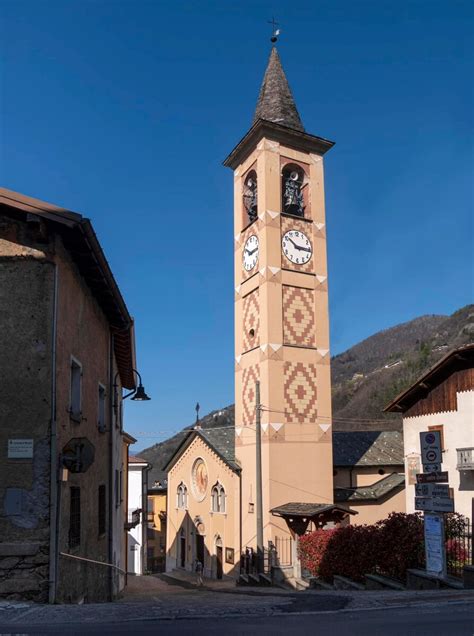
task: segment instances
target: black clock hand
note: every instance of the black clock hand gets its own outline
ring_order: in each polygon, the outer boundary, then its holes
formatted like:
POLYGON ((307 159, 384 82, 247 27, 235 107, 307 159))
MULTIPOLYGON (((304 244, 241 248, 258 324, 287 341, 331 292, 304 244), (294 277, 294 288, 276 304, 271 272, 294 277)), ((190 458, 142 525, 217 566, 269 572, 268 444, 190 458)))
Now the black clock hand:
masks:
POLYGON ((258 248, 256 248, 253 250, 251 250, 251 251, 246 248, 245 247, 245 252, 250 256, 258 250, 258 248))
POLYGON ((311 252, 310 248, 307 248, 300 246, 296 243, 289 237, 288 236, 288 240, 293 244, 295 248, 301 251, 311 252))

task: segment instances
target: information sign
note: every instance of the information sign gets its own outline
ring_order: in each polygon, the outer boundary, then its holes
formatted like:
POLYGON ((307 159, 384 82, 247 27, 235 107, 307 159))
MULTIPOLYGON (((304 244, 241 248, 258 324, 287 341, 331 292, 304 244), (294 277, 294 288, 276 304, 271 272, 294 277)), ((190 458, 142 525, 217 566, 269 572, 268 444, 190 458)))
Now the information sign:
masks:
POLYGON ((416 475, 416 480, 418 484, 423 483, 448 483, 448 471, 437 471, 439 472, 427 473, 421 473, 416 475))
POLYGON ((18 459, 23 458, 33 458, 33 439, 8 439, 8 458, 18 459))
POLYGON ((442 515, 433 514, 425 512, 424 519, 425 548, 426 564, 426 568, 427 572, 438 575, 446 575, 446 563, 444 537, 444 520, 442 515))

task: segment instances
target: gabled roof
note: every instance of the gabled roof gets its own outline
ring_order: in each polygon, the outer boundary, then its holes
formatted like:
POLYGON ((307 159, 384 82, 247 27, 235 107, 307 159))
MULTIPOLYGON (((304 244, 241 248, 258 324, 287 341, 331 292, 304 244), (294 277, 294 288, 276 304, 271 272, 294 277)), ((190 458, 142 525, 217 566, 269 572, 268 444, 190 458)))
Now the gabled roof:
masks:
POLYGON ((386 412, 404 412, 411 408, 414 404, 428 395, 430 391, 439 385, 451 375, 458 370, 470 368, 474 368, 474 343, 470 343, 449 352, 420 377, 407 389, 401 393, 383 409, 386 412))
POLYGON ((235 472, 240 472, 240 467, 235 458, 235 428, 232 426, 212 429, 194 429, 188 432, 167 463, 163 468, 163 472, 168 472, 175 464, 184 452, 197 437, 203 440, 209 447, 213 451, 219 456, 221 460, 225 463, 235 472))
POLYGON ((290 502, 274 508, 269 511, 276 516, 306 517, 311 518, 323 513, 332 512, 340 512, 355 515, 357 512, 348 508, 334 504, 323 504, 299 502, 290 502))
POLYGON ((333 431, 333 463, 335 467, 369 466, 388 465, 404 465, 403 435, 399 431, 333 431))
POLYGON ((367 501, 377 501, 386 497, 391 494, 395 494, 395 491, 401 490, 405 483, 405 478, 404 474, 393 473, 369 486, 350 488, 334 487, 334 497, 336 502, 350 502, 354 504, 358 502, 367 501))
POLYGON ((273 46, 259 94, 253 124, 260 119, 273 122, 299 131, 304 132, 304 128, 295 103, 294 99, 281 63, 277 49, 273 46))
POLYGON ((108 320, 114 335, 114 348, 122 385, 129 390, 136 387, 134 374, 132 370, 135 365, 135 351, 133 322, 90 220, 77 213, 4 188, 0 188, 0 210, 22 216, 27 219, 35 216, 43 220, 55 231, 61 235, 65 247, 75 262, 81 274, 94 295, 108 320))

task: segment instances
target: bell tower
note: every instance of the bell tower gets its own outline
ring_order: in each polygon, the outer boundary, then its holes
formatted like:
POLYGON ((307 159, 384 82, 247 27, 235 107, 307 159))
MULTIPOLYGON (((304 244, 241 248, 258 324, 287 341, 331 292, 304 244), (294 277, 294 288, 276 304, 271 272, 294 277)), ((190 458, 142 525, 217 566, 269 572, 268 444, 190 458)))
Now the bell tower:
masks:
POLYGON ((265 542, 289 535, 285 520, 271 514, 273 508, 290 503, 333 504, 331 400, 323 156, 335 144, 305 132, 277 52, 273 46, 260 91, 252 127, 223 163, 234 171, 235 323, 235 356, 236 456, 242 467, 242 548, 256 544, 256 381, 260 383, 263 522, 265 542))

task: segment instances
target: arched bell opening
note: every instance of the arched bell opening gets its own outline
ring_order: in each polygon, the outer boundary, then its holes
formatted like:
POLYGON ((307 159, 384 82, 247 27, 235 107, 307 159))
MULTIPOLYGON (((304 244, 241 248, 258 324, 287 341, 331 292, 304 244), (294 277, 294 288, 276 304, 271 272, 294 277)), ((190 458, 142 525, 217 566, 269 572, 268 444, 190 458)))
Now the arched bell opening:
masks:
POLYGON ((307 200, 306 189, 307 181, 305 172, 299 165, 290 163, 283 167, 281 179, 282 179, 282 213, 304 218, 307 205, 307 200))
POLYGON ((246 218, 243 225, 245 226, 255 221, 258 216, 258 187, 256 170, 251 169, 245 176, 243 180, 243 191, 242 196, 244 209, 246 214, 246 218))

